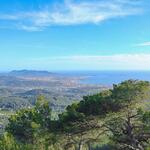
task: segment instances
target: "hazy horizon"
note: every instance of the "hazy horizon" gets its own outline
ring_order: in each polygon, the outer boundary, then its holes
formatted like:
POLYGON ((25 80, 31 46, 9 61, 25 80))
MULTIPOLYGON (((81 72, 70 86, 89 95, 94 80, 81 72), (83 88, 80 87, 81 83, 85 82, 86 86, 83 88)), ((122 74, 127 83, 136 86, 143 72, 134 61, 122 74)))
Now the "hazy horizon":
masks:
POLYGON ((68 73, 66 72, 70 73, 70 72, 75 73, 82 72, 80 73, 84 72, 82 73, 87 72, 85 73, 90 72, 94 72, 92 73, 97 72, 150 72, 150 70, 91 70, 93 69, 89 70, 82 70, 84 69, 80 70, 50 70, 46 69, 48 70, 38 69, 14 69, 10 70, 0 70, 0 73, 9 73, 13 71, 25 71, 23 70, 30 71, 40 71, 38 72, 42 71, 46 71, 52 73, 68 73))

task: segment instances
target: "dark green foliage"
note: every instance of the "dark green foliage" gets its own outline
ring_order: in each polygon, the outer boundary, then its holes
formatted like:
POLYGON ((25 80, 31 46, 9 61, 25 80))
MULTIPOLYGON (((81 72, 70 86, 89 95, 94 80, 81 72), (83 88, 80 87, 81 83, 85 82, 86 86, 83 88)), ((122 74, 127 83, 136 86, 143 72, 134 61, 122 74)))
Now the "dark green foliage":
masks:
POLYGON ((113 135, 112 137, 111 137, 114 142, 116 142, 118 149, 122 150, 133 150, 131 149, 139 150, 143 150, 147 148, 149 144, 150 136, 150 111, 147 111, 145 112, 141 110, 133 110, 135 111, 129 110, 125 110, 127 111, 122 114, 114 114, 106 124, 106 125, 113 135))
POLYGON ((76 110, 83 113, 87 115, 104 115, 110 112, 116 112, 126 106, 130 104, 128 103, 134 103, 139 100, 142 100, 147 97, 150 86, 149 82, 144 81, 132 80, 127 80, 129 81, 125 81, 117 85, 114 85, 112 90, 109 90, 101 92, 101 93, 90 96, 84 96, 82 101, 78 104, 78 108, 76 108, 76 110))
POLYGON ((5 134, 0 138, 0 150, 31 150, 32 149, 32 145, 22 144, 18 142, 17 141, 12 134, 5 132, 7 133, 3 133, 5 134))
POLYGON ((149 133, 149 139, 150 137, 150 109, 149 111, 145 111, 139 110, 138 112, 139 118, 141 121, 143 125, 143 129, 144 131, 149 133))
MULTIPOLYGON (((75 131, 81 133, 89 130, 89 125, 91 126, 89 118, 89 116, 93 115, 95 116, 99 115, 104 117, 108 114, 112 112, 116 112, 120 111, 124 109, 128 112, 127 108, 132 110, 133 109, 131 106, 144 99, 147 98, 149 90, 149 82, 133 80, 129 80, 117 85, 114 85, 112 90, 109 90, 101 92, 101 93, 90 96, 84 96, 82 101, 81 101, 77 104, 73 104, 67 107, 66 112, 62 113, 59 117, 61 122, 63 122, 63 126, 65 123, 63 130, 70 132, 70 131, 75 132, 75 131), (88 119, 90 123, 86 123, 86 119, 88 119)), ((138 134, 142 134, 143 128, 139 130, 139 128, 136 128, 131 131, 127 131, 130 127, 130 122, 131 124, 131 128, 136 125, 140 121, 143 127, 148 129, 144 131, 147 133, 149 129, 148 127, 149 126, 144 126, 146 122, 145 123, 138 119, 136 118, 133 123, 128 120, 132 119, 132 115, 130 119, 127 117, 127 122, 125 118, 120 117, 114 118, 109 122, 111 127, 107 128, 113 133, 113 140, 117 141, 119 138, 118 142, 128 144, 132 144, 133 140, 128 139, 130 135, 124 135, 127 134, 123 132, 133 132, 128 134, 137 136, 138 134)), ((138 144, 142 142, 143 142, 144 138, 142 136, 142 139, 140 139, 138 144)), ((149 137, 148 136, 146 143, 147 141, 148 143, 149 137)), ((130 111, 129 114, 133 114, 130 111)), ((97 126, 93 126, 94 129, 97 126)), ((147 119, 143 119, 143 121, 146 120, 147 119)))
POLYGON ((20 110, 16 112, 16 114, 10 117, 8 126, 7 126, 6 130, 8 133, 1 138, 0 143, 2 146, 0 148, 6 150, 13 150, 14 149, 19 150, 22 148, 27 147, 24 149, 37 149, 44 150, 53 145, 53 146, 59 144, 58 149, 61 147, 69 147, 71 146, 81 150, 83 146, 91 146, 92 143, 101 141, 101 138, 107 137, 111 137, 112 143, 114 143, 110 146, 106 145, 107 146, 99 146, 104 149, 111 148, 117 150, 117 149, 130 150, 131 147, 137 149, 135 150, 143 150, 148 147, 148 143, 150 139, 150 112, 141 109, 137 109, 135 104, 142 101, 147 98, 148 94, 149 86, 149 82, 133 80, 129 80, 113 86, 113 89, 104 91, 100 93, 94 95, 88 96, 84 96, 82 101, 78 103, 74 103, 68 106, 65 111, 59 115, 58 120, 52 120, 50 104, 47 102, 43 96, 39 96, 34 107, 20 110), (7 138, 14 147, 4 147, 7 143, 7 138), (139 147, 145 148, 141 149, 139 147), (30 147, 32 144, 32 148, 30 147))
POLYGON ((114 145, 108 144, 107 145, 97 146, 95 148, 91 148, 91 150, 116 150, 116 147, 112 146, 114 145))
POLYGON ((84 117, 84 114, 81 113, 77 111, 78 107, 78 104, 77 103, 73 103, 73 104, 68 106, 66 109, 66 111, 59 115, 59 117, 60 121, 65 123, 66 122, 82 121, 84 117))
POLYGON ((125 103, 136 102, 134 101, 138 102, 136 101, 140 100, 138 101, 143 100, 146 98, 147 98, 149 91, 150 87, 150 83, 146 81, 132 80, 128 80, 126 81, 125 81, 117 85, 113 85, 113 89, 110 91, 112 91, 112 95, 111 96, 113 100, 114 98, 116 102, 118 102, 123 105, 125 103))
POLYGON ((54 130, 59 132, 62 131, 65 133, 76 132, 76 130, 78 130, 77 124, 79 123, 77 122, 84 122, 85 118, 85 115, 84 114, 77 111, 76 112, 76 108, 78 108, 78 104, 77 103, 73 103, 73 104, 67 107, 65 112, 64 112, 60 114, 59 115, 59 120, 53 121, 53 125, 50 126, 54 128, 51 130, 56 129, 54 130))
POLYGON ((45 97, 40 96, 37 100, 36 106, 33 108, 27 109, 23 109, 19 111, 14 115, 9 118, 9 123, 6 129, 6 131, 7 131, 12 134, 17 138, 21 140, 32 141, 36 132, 40 131, 41 128, 48 128, 49 124, 50 124, 51 116, 51 110, 48 103, 44 98, 45 97))
POLYGON ((78 103, 74 103, 66 108, 66 111, 59 115, 59 120, 55 122, 62 130, 66 129, 68 130, 71 126, 71 130, 76 130, 72 127, 76 127, 75 123, 78 124, 79 122, 83 122, 90 118, 88 117, 93 115, 93 116, 97 115, 105 117, 108 113, 113 112, 117 112, 131 105, 131 103, 135 103, 140 100, 144 100, 142 99, 147 97, 147 92, 149 89, 149 82, 143 81, 133 80, 129 80, 113 86, 113 89, 104 91, 98 94, 93 95, 89 96, 84 96, 82 101, 78 103))
POLYGON ((116 107, 111 99, 111 91, 109 90, 107 91, 101 92, 101 93, 90 96, 84 96, 82 101, 79 103, 79 107, 77 108, 77 112, 78 111, 87 115, 103 115, 109 112, 117 109, 117 107, 116 107))

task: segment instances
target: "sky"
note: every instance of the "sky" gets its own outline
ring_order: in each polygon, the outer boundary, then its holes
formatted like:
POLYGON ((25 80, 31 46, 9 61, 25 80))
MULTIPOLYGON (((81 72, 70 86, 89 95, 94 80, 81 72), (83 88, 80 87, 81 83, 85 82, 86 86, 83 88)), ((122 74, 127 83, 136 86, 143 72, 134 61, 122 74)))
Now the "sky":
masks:
POLYGON ((17 69, 54 70, 150 70, 150 0, 0 0, 0 71, 5 71, 17 69))

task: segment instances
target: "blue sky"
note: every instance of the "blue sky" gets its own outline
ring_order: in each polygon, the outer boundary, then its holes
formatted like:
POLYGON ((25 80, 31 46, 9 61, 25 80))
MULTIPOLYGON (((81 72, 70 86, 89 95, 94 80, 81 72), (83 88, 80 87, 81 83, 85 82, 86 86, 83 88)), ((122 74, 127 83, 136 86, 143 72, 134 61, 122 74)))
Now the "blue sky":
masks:
POLYGON ((32 1, 24 0, 0 0, 0 7, 0 70, 3 71, 18 69, 54 70, 150 70, 150 9, 149 11, 150 4, 150 0, 79 0, 30 0, 32 1))

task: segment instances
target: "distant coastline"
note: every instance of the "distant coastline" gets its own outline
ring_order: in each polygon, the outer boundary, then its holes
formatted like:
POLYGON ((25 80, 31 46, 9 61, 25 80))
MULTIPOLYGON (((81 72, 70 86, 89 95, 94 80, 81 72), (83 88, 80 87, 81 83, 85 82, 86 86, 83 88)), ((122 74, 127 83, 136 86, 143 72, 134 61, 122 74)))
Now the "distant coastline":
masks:
POLYGON ((138 80, 145 80, 150 81, 150 71, 59 71, 61 72, 56 72, 64 76, 79 77, 80 80, 78 81, 82 84, 95 84, 102 85, 113 86, 111 85, 116 84, 122 82, 122 81, 131 79, 138 80))
POLYGON ((125 70, 117 71, 119 70, 95 71, 76 71, 78 70, 70 71, 49 71, 43 70, 45 71, 35 70, 14 70, 16 71, 6 72, 2 72, 1 71, 0 76, 6 75, 13 76, 23 76, 27 77, 32 76, 43 77, 50 76, 60 78, 68 78, 68 77, 73 79, 80 84, 97 85, 112 86, 113 84, 117 84, 125 80, 133 79, 136 80, 145 80, 150 81, 150 71, 137 71, 139 70, 133 71, 125 70))

